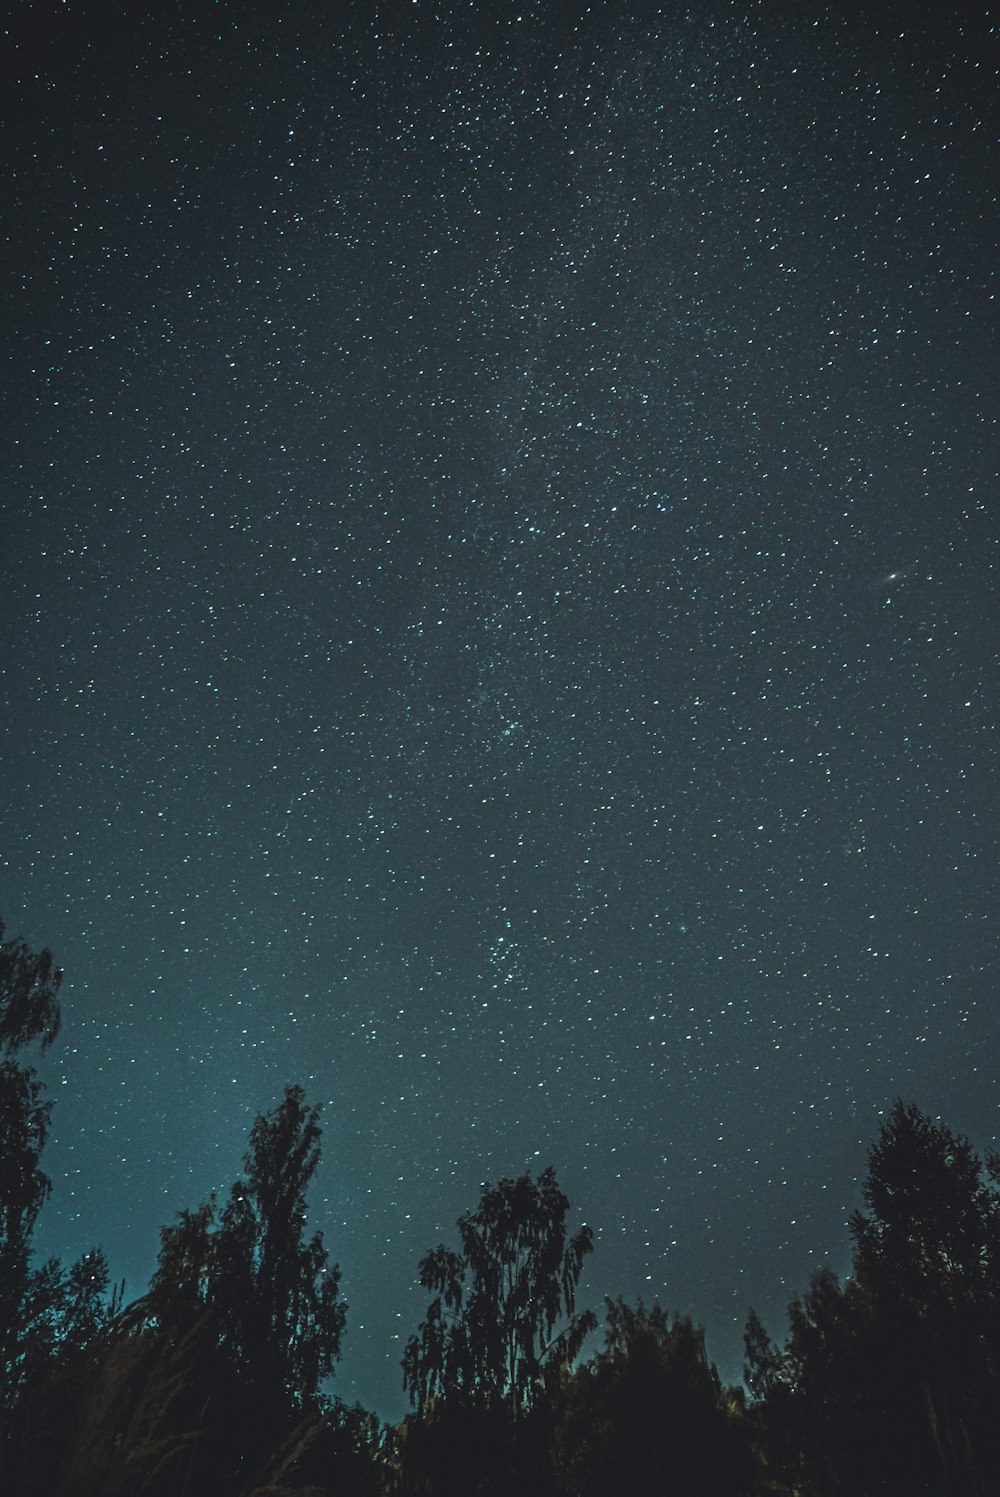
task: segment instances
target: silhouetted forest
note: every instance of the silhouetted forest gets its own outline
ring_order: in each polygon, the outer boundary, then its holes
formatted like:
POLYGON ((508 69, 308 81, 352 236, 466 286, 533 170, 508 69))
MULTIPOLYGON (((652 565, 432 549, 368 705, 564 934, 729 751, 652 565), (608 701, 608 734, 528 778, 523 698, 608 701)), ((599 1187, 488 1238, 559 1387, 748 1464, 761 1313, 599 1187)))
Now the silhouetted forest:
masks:
POLYGON ((163 1226, 157 1267, 145 1295, 126 1306, 99 1247, 71 1265, 32 1259, 32 1232, 50 1187, 41 1165, 51 1108, 27 1056, 58 1036, 60 974, 48 952, 34 953, 0 929, 0 1491, 12 1497, 414 1497, 588 1497, 621 1493, 689 1497, 993 1497, 1000 1480, 1000 1159, 980 1160, 965 1139, 899 1101, 870 1149, 862 1206, 852 1218, 853 1273, 844 1283, 824 1268, 791 1304, 783 1345, 752 1311, 746 1329, 745 1387, 724 1387, 693 1321, 654 1304, 605 1303, 602 1350, 582 1361, 580 1351, 598 1319, 575 1301, 592 1234, 569 1226, 570 1205, 551 1170, 483 1186, 479 1204, 457 1223, 456 1245, 432 1248, 417 1267, 430 1302, 407 1345, 401 1371, 414 1410, 396 1429, 330 1395, 328 1385, 347 1327, 339 1279, 320 1234, 306 1235, 307 1193, 321 1153, 319 1110, 294 1086, 252 1127, 242 1175, 224 1202, 212 1199, 163 1226))

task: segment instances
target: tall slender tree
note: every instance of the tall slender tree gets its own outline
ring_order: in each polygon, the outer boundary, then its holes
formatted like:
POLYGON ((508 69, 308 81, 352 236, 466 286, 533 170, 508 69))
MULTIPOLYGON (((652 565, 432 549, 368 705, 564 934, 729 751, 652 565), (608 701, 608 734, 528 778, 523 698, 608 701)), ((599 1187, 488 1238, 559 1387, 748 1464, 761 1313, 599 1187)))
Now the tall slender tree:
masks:
POLYGON ((1000 1488, 1000 1444, 995 1413, 1000 1386, 1000 1197, 968 1141, 901 1100, 894 1105, 869 1153, 863 1209, 850 1222, 855 1245, 853 1277, 842 1284, 828 1268, 816 1272, 806 1293, 791 1301, 787 1343, 780 1353, 754 1316, 747 1328, 747 1381, 773 1469, 791 1489, 838 1497, 877 1491, 887 1497, 981 1497, 1000 1488))
POLYGON ((43 1049, 54 1041, 61 1021, 57 994, 63 977, 48 950, 34 954, 21 938, 4 941, 4 925, 0 921, 0 1083, 0 1381, 0 1408, 13 1404, 25 1376, 25 1316, 30 1284, 30 1240, 37 1216, 52 1188, 40 1164, 49 1128, 51 1105, 45 1099, 34 1069, 17 1063, 16 1054, 39 1040, 43 1049))
POLYGON ((255 1119, 244 1163, 244 1176, 235 1183, 221 1213, 213 1199, 195 1211, 183 1211, 175 1224, 162 1229, 159 1259, 146 1304, 152 1318, 162 1318, 169 1306, 184 1302, 209 1306, 221 1348, 246 1380, 276 1389, 296 1407, 312 1407, 339 1356, 347 1309, 339 1296, 340 1269, 329 1263, 321 1232, 306 1236, 307 1194, 321 1156, 320 1106, 306 1104, 303 1089, 289 1085, 279 1106, 255 1119))
POLYGON ((295 1404, 310 1405, 339 1357, 347 1307, 339 1297, 340 1269, 329 1264, 321 1232, 306 1237, 307 1195, 321 1156, 320 1106, 306 1104, 302 1087, 288 1086, 280 1105, 255 1120, 244 1162, 245 1178, 236 1182, 220 1219, 213 1298, 224 1312, 225 1335, 236 1358, 258 1374, 266 1367, 295 1404))
POLYGON ((995 1411, 1000 1391, 1000 1195, 969 1141, 911 1105, 897 1100, 870 1152, 864 1198, 867 1210, 852 1216, 855 1279, 871 1308, 874 1327, 883 1344, 894 1349, 893 1380, 913 1411, 913 1433, 907 1443, 927 1471, 937 1469, 944 1490, 1000 1489, 1000 1448, 995 1411))

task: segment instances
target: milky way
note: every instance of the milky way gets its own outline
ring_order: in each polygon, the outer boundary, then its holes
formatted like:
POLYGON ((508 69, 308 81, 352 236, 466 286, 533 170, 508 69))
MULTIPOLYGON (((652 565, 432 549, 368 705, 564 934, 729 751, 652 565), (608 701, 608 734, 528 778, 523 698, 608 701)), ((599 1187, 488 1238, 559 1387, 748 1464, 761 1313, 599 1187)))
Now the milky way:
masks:
POLYGON ((844 1271, 865 1153, 892 1098, 902 1094, 988 1148, 997 1134, 998 725, 995 33, 985 14, 885 5, 787 14, 780 5, 460 5, 186 5, 166 20, 125 19, 114 42, 84 6, 19 39, 3 320, 10 397, 4 422, 1 914, 66 967, 64 1036, 44 1072, 56 1102, 40 1248, 72 1256, 100 1240, 133 1294, 143 1291, 163 1224, 235 1178, 251 1119, 294 1080, 324 1106, 324 1160, 312 1203, 351 1305, 338 1391, 399 1416, 401 1345, 422 1314, 415 1265, 492 1178, 549 1164, 597 1239, 582 1298, 657 1296, 703 1321, 723 1373, 736 1378, 748 1305, 772 1323, 822 1262, 844 1271))

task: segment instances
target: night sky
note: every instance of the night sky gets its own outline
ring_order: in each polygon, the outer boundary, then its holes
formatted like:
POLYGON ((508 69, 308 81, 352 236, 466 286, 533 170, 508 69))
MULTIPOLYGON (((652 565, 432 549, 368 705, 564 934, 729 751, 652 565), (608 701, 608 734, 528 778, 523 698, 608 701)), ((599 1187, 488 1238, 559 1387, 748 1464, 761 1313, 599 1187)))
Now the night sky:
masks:
POLYGON ((107 9, 86 4, 24 6, 6 46, 3 302, 0 915, 65 967, 63 1037, 42 1070, 56 1102, 38 1250, 73 1257, 99 1240, 133 1295, 144 1291, 162 1225, 236 1178, 251 1120, 295 1080, 324 1105, 324 1160, 311 1199, 351 1308, 336 1390, 397 1418, 405 1408, 398 1359, 426 1304, 415 1266, 491 1179, 549 1165, 597 1239, 580 1298, 653 1296, 702 1320, 723 1375, 737 1378, 749 1304, 780 1333, 784 1306, 824 1261, 845 1271, 867 1149, 898 1094, 989 1148, 998 1137, 1000 557, 997 328, 998 34, 985 6, 726 4, 194 3, 107 9))

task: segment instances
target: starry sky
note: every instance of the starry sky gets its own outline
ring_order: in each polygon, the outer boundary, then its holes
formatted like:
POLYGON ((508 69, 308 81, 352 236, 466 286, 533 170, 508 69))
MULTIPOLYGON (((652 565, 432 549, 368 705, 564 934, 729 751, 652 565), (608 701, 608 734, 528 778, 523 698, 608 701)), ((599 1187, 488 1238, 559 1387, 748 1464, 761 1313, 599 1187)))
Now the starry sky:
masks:
POLYGON ((42 1069, 56 1103, 38 1250, 74 1256, 99 1240, 132 1294, 143 1292, 164 1223, 234 1180, 252 1119, 294 1081, 324 1105, 324 1158, 311 1200, 351 1307, 337 1390, 395 1418, 404 1411, 398 1358, 425 1305, 415 1265, 477 1199, 481 1181, 549 1165, 597 1239, 580 1298, 654 1296, 701 1319, 723 1375, 737 1378, 750 1303, 779 1331, 785 1304, 822 1262, 849 1267, 848 1221, 882 1113, 901 1094, 987 1147, 998 1141, 998 581, 996 24, 985 6, 607 3, 186 3, 124 6, 115 31, 91 3, 23 7, 7 43, 4 342, 0 914, 65 967, 63 1038, 42 1069))

